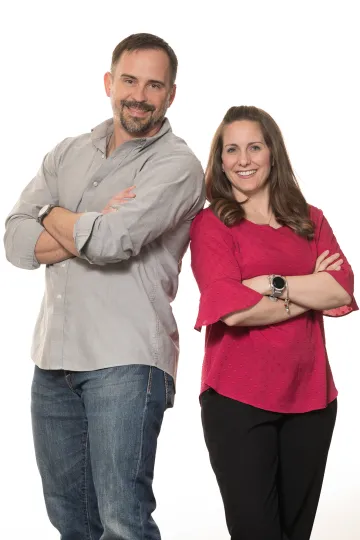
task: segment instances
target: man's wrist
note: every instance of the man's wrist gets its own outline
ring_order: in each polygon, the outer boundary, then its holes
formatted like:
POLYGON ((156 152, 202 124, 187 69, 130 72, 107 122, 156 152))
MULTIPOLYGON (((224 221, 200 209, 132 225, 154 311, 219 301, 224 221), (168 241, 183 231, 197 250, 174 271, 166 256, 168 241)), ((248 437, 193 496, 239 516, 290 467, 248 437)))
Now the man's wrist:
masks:
POLYGON ((83 214, 81 213, 75 213, 64 208, 60 207, 56 207, 52 211, 44 220, 43 225, 46 231, 52 236, 68 251, 75 256, 79 256, 74 240, 74 228, 75 224, 83 214))
POLYGON ((57 205, 51 203, 47 203, 49 204, 44 205, 40 210, 37 217, 37 222, 41 225, 43 225, 43 222, 44 220, 51 212, 57 205))
POLYGON ((56 206, 51 209, 51 210, 44 218, 42 221, 42 225, 43 225, 46 230, 48 225, 55 219, 56 221, 56 216, 59 215, 59 211, 63 210, 63 208, 58 206, 56 206))
POLYGON ((60 219, 64 219, 65 218, 69 219, 71 217, 71 221, 76 222, 84 213, 76 213, 59 206, 55 206, 51 211, 43 220, 43 225, 45 229, 51 225, 55 223, 60 219))

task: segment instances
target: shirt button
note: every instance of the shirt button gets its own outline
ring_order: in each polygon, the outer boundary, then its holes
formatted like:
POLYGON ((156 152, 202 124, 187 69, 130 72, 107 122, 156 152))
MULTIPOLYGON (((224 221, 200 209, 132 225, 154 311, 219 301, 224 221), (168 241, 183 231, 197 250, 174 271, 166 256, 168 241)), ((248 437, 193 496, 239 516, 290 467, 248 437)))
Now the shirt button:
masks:
POLYGON ((96 181, 94 181, 93 184, 94 187, 97 187, 99 183, 96 181))
POLYGON ((105 154, 102 154, 102 159, 104 159, 105 158, 105 154))
POLYGON ((59 293, 57 296, 57 299, 61 299, 62 297, 61 293, 60 295, 59 293))
POLYGON ((63 268, 67 267, 66 266, 66 263, 62 263, 61 266, 63 268))

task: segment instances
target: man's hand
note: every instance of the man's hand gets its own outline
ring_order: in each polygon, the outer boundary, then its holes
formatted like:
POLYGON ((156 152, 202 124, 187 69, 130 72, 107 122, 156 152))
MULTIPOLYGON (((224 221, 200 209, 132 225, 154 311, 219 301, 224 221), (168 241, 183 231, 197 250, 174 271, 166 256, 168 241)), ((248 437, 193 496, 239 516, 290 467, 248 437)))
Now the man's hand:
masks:
POLYGON ((105 207, 101 212, 105 214, 117 211, 119 206, 123 204, 136 197, 136 196, 132 191, 136 186, 134 185, 122 191, 112 197, 105 207))

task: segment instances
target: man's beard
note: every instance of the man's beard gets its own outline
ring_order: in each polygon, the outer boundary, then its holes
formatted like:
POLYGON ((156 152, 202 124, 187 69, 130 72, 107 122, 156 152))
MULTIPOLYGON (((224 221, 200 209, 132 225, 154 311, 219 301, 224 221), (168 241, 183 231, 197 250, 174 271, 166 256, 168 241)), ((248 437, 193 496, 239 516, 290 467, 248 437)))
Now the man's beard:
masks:
POLYGON ((144 135, 157 125, 163 121, 168 107, 166 101, 160 109, 156 110, 154 106, 147 103, 125 100, 121 100, 120 107, 116 107, 115 113, 125 131, 132 135, 144 135), (141 111, 151 112, 147 117, 135 117, 125 113, 129 107, 137 109, 141 111))

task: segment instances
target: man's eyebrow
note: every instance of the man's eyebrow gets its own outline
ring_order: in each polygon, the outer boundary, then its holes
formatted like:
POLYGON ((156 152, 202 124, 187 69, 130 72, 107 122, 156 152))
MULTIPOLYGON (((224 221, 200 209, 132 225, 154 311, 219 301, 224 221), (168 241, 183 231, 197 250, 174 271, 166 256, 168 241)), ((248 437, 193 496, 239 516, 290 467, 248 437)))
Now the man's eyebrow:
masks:
POLYGON ((163 81, 157 80, 149 80, 148 82, 152 84, 158 84, 162 86, 165 86, 165 83, 163 81))
POLYGON ((123 73, 119 76, 122 78, 129 78, 134 80, 138 79, 134 76, 129 74, 123 73))
MULTIPOLYGON (((122 78, 128 78, 134 80, 138 80, 135 76, 125 73, 123 73, 119 76, 122 78)), ((156 80, 154 79, 153 81, 152 79, 148 81, 148 83, 153 84, 158 84, 162 86, 166 86, 165 85, 164 81, 156 80)))

